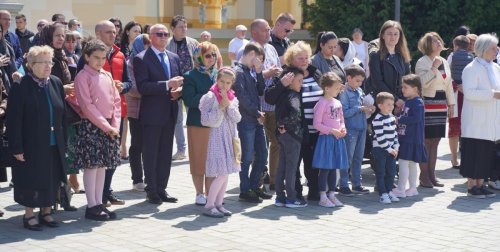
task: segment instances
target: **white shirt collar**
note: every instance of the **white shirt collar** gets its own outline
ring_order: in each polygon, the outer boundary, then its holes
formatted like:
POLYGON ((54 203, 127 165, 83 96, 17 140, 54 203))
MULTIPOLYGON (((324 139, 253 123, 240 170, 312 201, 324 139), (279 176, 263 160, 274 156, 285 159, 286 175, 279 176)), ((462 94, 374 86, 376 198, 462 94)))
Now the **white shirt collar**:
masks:
POLYGON ((154 51, 156 55, 159 55, 161 53, 165 53, 165 56, 167 56, 166 50, 162 51, 159 50, 153 46, 151 46, 152 50, 154 51))

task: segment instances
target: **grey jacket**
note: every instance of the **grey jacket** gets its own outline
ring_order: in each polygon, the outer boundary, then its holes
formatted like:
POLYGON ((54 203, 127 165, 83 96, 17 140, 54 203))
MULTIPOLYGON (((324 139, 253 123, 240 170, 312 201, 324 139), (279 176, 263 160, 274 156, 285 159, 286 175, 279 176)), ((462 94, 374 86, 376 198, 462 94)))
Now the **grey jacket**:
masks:
POLYGON ((327 61, 319 51, 318 53, 317 53, 311 57, 311 65, 315 66, 321 73, 322 74, 324 74, 331 71, 335 73, 342 79, 343 83, 347 82, 346 81, 346 76, 339 59, 337 56, 333 56, 333 60, 331 64, 330 65, 327 61))
MULTIPOLYGON (((198 47, 198 41, 190 37, 186 37, 186 41, 188 49, 190 56, 191 61, 191 65, 194 66, 193 58, 192 58, 194 50, 198 47)), ((173 36, 168 39, 166 49, 171 52, 177 54, 177 45, 174 40, 173 36)))

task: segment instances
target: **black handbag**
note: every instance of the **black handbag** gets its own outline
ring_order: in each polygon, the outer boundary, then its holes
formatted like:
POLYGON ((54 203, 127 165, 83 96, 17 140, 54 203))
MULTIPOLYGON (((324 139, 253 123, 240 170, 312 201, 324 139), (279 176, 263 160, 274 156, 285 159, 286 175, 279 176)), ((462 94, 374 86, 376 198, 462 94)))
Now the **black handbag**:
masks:
POLYGON ((5 133, 0 136, 0 167, 11 167, 13 163, 14 159, 13 155, 10 150, 9 147, 8 141, 5 133))
POLYGON ((65 113, 66 121, 69 125, 73 125, 77 124, 81 122, 81 118, 79 114, 74 110, 71 104, 67 101, 64 102, 66 102, 66 106, 65 113))

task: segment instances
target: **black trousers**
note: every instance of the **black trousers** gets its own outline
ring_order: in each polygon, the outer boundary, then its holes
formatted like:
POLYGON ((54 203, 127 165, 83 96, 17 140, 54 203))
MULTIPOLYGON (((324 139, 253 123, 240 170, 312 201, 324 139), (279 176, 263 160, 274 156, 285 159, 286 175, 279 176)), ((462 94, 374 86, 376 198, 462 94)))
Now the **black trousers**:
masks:
POLYGON ((298 164, 297 169, 295 188, 297 192, 297 196, 302 196, 303 187, 300 181, 301 176, 300 173, 300 164, 302 159, 304 166, 304 174, 307 180, 308 184, 307 183, 309 190, 308 195, 313 197, 319 195, 318 186, 318 176, 319 170, 312 167, 312 161, 314 153, 315 146, 318 138, 319 133, 315 133, 313 134, 309 133, 309 138, 303 140, 301 147, 300 155, 298 164))
POLYGON ((116 168, 112 168, 114 169, 106 169, 105 174, 105 178, 103 190, 103 202, 105 205, 108 201, 108 196, 110 196, 112 192, 111 188, 111 184, 113 176, 115 172, 116 168))
POLYGON ((131 170, 131 177, 133 184, 142 183, 143 181, 143 176, 142 153, 142 127, 138 119, 134 118, 128 117, 131 142, 129 149, 129 159, 131 170))
POLYGON ((163 126, 142 125, 142 145, 145 180, 147 185, 145 189, 148 194, 160 193, 165 191, 168 183, 171 167, 173 142, 175 125, 175 120, 171 120, 167 125, 163 126))

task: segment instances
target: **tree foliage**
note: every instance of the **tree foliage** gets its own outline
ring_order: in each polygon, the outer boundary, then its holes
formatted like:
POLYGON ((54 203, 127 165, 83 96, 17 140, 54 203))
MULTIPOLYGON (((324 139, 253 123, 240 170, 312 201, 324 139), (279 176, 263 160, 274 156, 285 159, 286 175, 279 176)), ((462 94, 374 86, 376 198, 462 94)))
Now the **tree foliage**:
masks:
MULTIPOLYGON (((417 43, 419 38, 429 31, 434 31, 440 34, 447 46, 452 46, 451 44, 453 34, 458 27, 465 24, 471 28, 472 33, 479 34, 497 32, 500 27, 500 20, 497 15, 500 10, 500 1, 482 0, 471 1, 467 0, 445 0, 441 1, 431 0, 401 0, 400 19, 414 60, 422 55, 417 51, 417 43)), ((395 0, 316 0, 315 3, 309 4, 302 0, 305 21, 309 23, 309 31, 313 37, 320 31, 333 31, 340 37, 351 37, 352 29, 359 27, 364 33, 364 40, 369 41, 378 37, 379 29, 385 21, 394 18, 395 0)))

